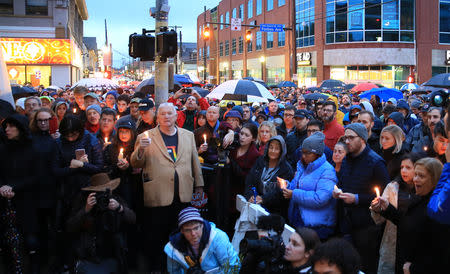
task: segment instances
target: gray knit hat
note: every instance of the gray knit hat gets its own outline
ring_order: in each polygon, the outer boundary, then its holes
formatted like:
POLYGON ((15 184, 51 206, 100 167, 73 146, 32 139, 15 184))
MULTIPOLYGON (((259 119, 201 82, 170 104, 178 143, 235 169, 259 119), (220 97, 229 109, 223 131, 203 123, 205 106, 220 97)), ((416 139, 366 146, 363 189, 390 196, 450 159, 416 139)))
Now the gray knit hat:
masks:
POLYGON ((304 140, 302 146, 302 150, 314 153, 320 156, 324 153, 324 149, 325 145, 324 143, 325 135, 321 132, 316 132, 304 140))
POLYGON ((361 123, 353 123, 346 126, 345 129, 349 129, 353 131, 366 142, 367 142, 368 138, 368 133, 366 127, 361 123))

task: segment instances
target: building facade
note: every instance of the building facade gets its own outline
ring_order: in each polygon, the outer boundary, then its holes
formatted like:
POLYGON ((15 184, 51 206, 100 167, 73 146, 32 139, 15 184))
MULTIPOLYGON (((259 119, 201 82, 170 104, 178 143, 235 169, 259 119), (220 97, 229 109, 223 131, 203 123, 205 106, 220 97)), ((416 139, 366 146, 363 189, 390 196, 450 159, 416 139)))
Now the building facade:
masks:
POLYGON ((262 78, 270 85, 283 80, 297 80, 299 85, 312 86, 326 79, 338 79, 348 83, 372 82, 389 87, 399 87, 406 82, 409 75, 414 75, 417 83, 423 83, 435 74, 450 71, 447 54, 450 49, 450 0, 274 0, 222 0, 218 6, 206 12, 206 21, 204 13, 198 16, 198 66, 204 66, 204 57, 206 52, 206 66, 211 75, 209 79, 219 78, 216 83, 229 79, 236 79, 247 76, 262 78), (247 28, 242 27, 241 31, 231 31, 230 27, 210 24, 211 38, 205 42, 201 34, 208 22, 218 22, 229 23, 235 17, 242 18, 243 24, 282 24, 295 30, 282 32, 260 32, 258 28, 252 29, 252 41, 248 44, 244 41, 243 51, 234 51, 237 40, 238 46, 247 28))
POLYGON ((85 0, 9 0, 0 2, 0 43, 7 66, 10 78, 13 83, 24 84, 28 82, 35 86, 42 85, 47 86, 51 85, 62 86, 75 83, 83 76, 83 55, 87 53, 83 41, 83 21, 88 19, 88 13, 85 0))

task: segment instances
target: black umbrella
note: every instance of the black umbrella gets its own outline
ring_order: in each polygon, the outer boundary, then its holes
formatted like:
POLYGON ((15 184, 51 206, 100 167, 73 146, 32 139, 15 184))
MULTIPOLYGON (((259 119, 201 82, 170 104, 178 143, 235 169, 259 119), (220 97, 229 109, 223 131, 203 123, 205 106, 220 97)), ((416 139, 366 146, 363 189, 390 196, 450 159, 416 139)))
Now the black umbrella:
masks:
MULTIPOLYGON (((197 86, 193 86, 192 89, 193 89, 198 93, 199 93, 201 97, 206 97, 209 93, 209 91, 197 86)), ((190 96, 192 95, 189 93, 187 93, 180 96, 180 99, 184 99, 189 97, 190 96)))
POLYGON ((4 100, 0 99, 0 118, 5 118, 14 113, 14 109, 10 103, 4 100))
POLYGON ((304 99, 307 100, 317 100, 322 99, 326 100, 330 97, 329 96, 324 94, 318 93, 310 93, 305 95, 304 94, 304 99))
POLYGON ((323 89, 329 89, 337 87, 341 87, 343 88, 345 87, 345 83, 339 80, 329 79, 330 80, 325 80, 321 83, 320 88, 323 89))
POLYGON ((356 86, 356 84, 346 84, 344 88, 346 90, 350 90, 356 86))
POLYGON ((443 73, 445 74, 440 74, 436 75, 429 80, 422 85, 424 86, 429 86, 446 88, 450 88, 450 73, 443 73))
POLYGON ((308 87, 306 90, 314 92, 315 91, 320 91, 321 89, 317 87, 308 87))
POLYGON ((15 96, 31 94, 35 94, 39 93, 34 89, 26 86, 15 85, 11 85, 12 94, 15 96))
POLYGON ((420 86, 416 89, 411 91, 411 94, 428 94, 434 91, 442 90, 442 88, 430 86, 420 86))
MULTIPOLYGON (((142 92, 145 94, 154 94, 154 77, 143 80, 136 88, 135 91, 138 92, 142 92)), ((176 80, 174 80, 174 87, 172 91, 176 91, 182 87, 182 84, 176 80)))

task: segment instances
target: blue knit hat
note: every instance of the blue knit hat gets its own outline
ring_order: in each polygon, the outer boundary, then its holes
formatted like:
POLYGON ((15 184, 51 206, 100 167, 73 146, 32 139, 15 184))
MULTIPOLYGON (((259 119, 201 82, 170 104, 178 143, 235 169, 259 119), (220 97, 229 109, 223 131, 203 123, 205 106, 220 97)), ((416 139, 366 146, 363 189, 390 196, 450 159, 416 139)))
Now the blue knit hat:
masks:
POLYGON ((92 109, 96 111, 100 114, 101 114, 101 107, 99 105, 95 104, 91 105, 86 108, 86 113, 90 110, 92 109))
POLYGON ((226 115, 225 117, 225 121, 228 118, 237 118, 241 121, 242 121, 242 117, 240 113, 238 111, 234 110, 230 110, 226 115))
POLYGON ((188 207, 184 209, 180 211, 180 212, 178 215, 178 227, 181 228, 184 224, 192 221, 196 221, 201 222, 203 223, 204 219, 202 218, 198 209, 193 207, 188 207))

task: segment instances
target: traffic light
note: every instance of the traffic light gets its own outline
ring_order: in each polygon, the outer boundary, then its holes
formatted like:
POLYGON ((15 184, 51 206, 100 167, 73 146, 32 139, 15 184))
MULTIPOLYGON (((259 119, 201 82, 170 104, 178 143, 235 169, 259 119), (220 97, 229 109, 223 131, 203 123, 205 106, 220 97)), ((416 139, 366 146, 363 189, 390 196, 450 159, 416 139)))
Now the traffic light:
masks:
POLYGON ((129 36, 129 55, 134 58, 140 58, 142 62, 143 61, 154 61, 155 59, 155 37, 148 35, 140 35, 136 33, 134 33, 129 36))
POLYGON ((413 76, 412 74, 408 76, 407 82, 410 83, 415 83, 415 79, 414 74, 413 76))
POLYGON ((167 58, 176 56, 178 50, 177 39, 177 34, 174 30, 170 30, 170 31, 163 32, 156 35, 156 40, 157 44, 156 46, 158 55, 163 59, 161 60, 166 60, 167 58))
POLYGON ((210 33, 211 35, 209 27, 205 27, 203 33, 203 39, 206 41, 208 41, 210 37, 210 33))
POLYGON ((245 36, 245 41, 248 42, 246 43, 251 42, 252 38, 252 34, 250 30, 247 30, 245 36))

